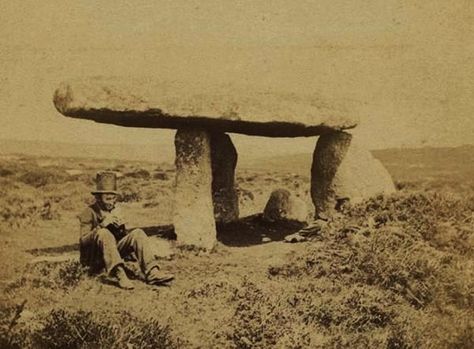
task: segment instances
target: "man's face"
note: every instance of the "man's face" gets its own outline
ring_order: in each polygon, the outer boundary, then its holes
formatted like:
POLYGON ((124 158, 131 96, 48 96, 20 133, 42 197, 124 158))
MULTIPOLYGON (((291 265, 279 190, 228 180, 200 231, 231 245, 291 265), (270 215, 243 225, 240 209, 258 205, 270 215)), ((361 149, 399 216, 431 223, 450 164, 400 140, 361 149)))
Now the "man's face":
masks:
POLYGON ((104 194, 100 194, 99 199, 99 201, 102 207, 102 209, 109 211, 111 211, 115 206, 116 201, 117 199, 117 195, 115 194, 110 193, 106 193, 104 194))

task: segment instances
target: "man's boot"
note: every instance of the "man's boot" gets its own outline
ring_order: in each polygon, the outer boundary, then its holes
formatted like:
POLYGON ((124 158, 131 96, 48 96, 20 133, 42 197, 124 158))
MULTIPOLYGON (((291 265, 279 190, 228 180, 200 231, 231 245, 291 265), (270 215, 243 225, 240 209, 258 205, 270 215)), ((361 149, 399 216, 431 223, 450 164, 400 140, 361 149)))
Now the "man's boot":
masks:
POLYGON ((160 271, 158 267, 154 267, 147 273, 146 278, 146 280, 147 284, 154 285, 162 285, 173 280, 174 278, 175 277, 171 274, 167 274, 160 271))
POLYGON ((122 266, 118 266, 115 272, 115 276, 117 280, 118 286, 123 289, 129 290, 134 289, 134 286, 132 282, 128 277, 123 267, 122 266))

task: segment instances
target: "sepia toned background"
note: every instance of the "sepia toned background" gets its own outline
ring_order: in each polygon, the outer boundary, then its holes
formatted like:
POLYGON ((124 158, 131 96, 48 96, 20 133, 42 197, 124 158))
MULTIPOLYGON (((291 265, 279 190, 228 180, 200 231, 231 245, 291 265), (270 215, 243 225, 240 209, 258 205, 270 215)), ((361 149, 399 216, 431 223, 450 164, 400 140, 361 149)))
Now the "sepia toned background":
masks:
MULTIPOLYGON (((172 159, 172 131, 128 129, 63 118, 54 108, 51 99, 54 90, 62 80, 92 75, 141 76, 166 80, 198 81, 207 84, 222 82, 236 84, 251 84, 257 88, 272 85, 285 91, 310 93, 323 101, 342 100, 363 121, 356 131, 370 148, 437 146, 453 146, 472 143, 474 128, 472 88, 474 82, 473 53, 473 4, 469 1, 409 1, 405 0, 369 1, 326 0, 320 1, 159 1, 46 1, 0 2, 0 105, 2 109, 1 139, 12 139, 93 144, 135 144, 152 143, 160 146, 160 154, 148 154, 150 158, 172 159)), ((277 148, 282 152, 312 152, 314 139, 276 140, 234 136, 242 155, 251 152, 255 145, 267 152, 277 148)))
MULTIPOLYGON (((411 348, 470 349, 474 347, 474 37, 474 2, 470 0, 359 0, 267 1, 179 0, 159 1, 80 0, 0 1, 0 348, 317 348, 411 348), (312 220, 315 209, 311 195, 311 160, 316 138, 266 138, 231 134, 238 151, 235 185, 240 213, 238 220, 217 226, 217 243, 212 253, 174 240, 176 176, 174 130, 126 128, 64 117, 53 107, 53 93, 61 81, 92 76, 112 76, 187 82, 206 85, 223 84, 309 95, 324 106, 342 105, 362 121, 352 132, 387 169, 397 190, 356 203, 348 202, 329 220, 312 220), (171 287, 151 287, 135 264, 133 292, 118 288, 116 280, 104 274, 93 275, 79 262, 78 213, 93 201, 96 173, 105 169, 119 174, 119 203, 131 227, 143 227, 158 257, 162 271, 176 275, 171 287), (281 191, 296 199, 307 221, 265 221, 264 212, 273 193, 281 191)), ((347 183, 376 182, 383 171, 347 183)), ((355 172, 367 164, 354 156, 355 172)))

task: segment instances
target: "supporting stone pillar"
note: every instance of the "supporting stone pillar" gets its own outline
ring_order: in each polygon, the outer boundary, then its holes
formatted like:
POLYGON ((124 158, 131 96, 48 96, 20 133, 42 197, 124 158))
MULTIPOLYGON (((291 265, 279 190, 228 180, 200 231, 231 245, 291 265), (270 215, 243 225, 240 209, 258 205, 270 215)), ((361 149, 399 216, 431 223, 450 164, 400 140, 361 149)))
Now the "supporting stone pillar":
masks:
POLYGON ((178 129, 175 137, 176 159, 176 185, 175 192, 174 225, 177 238, 180 243, 198 246, 210 250, 215 246, 216 240, 216 230, 213 209, 211 185, 212 181, 210 138, 208 131, 193 129, 178 129))
POLYGON ((334 132, 326 134, 320 136, 317 142, 313 155, 313 159, 311 171, 311 194, 312 200, 315 206, 316 213, 316 217, 326 218, 332 214, 336 206, 336 189, 334 185, 335 177, 338 169, 349 148, 352 136, 344 132, 334 132))
POLYGON ((214 214, 216 221, 225 223, 237 220, 239 217, 239 207, 237 191, 235 185, 235 171, 238 155, 230 137, 226 134, 222 133, 212 133, 211 138, 211 152, 212 174, 212 189, 214 208, 214 214))
POLYGON ((320 136, 313 155, 313 161, 311 173, 311 194, 316 210, 316 217, 327 218, 345 201, 356 203, 368 198, 381 194, 389 194, 394 192, 395 188, 391 177, 380 161, 374 158, 370 152, 364 146, 357 143, 350 134, 343 132, 335 132, 320 136))

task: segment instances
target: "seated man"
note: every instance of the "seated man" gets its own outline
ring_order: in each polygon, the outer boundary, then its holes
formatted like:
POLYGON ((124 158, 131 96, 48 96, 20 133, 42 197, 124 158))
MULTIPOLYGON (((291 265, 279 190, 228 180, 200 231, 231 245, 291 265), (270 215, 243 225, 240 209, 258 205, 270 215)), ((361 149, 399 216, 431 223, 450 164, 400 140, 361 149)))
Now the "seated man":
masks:
POLYGON ((95 202, 86 209, 79 215, 80 225, 80 245, 81 263, 90 267, 95 271, 105 268, 109 275, 116 278, 119 287, 126 289, 134 289, 133 284, 125 272, 123 257, 134 253, 145 276, 147 284, 158 285, 164 284, 174 279, 173 275, 164 274, 160 272, 153 249, 148 237, 141 229, 127 230, 115 205, 117 197, 117 182, 115 173, 111 172, 97 173, 97 190, 91 193, 95 196, 95 202))

